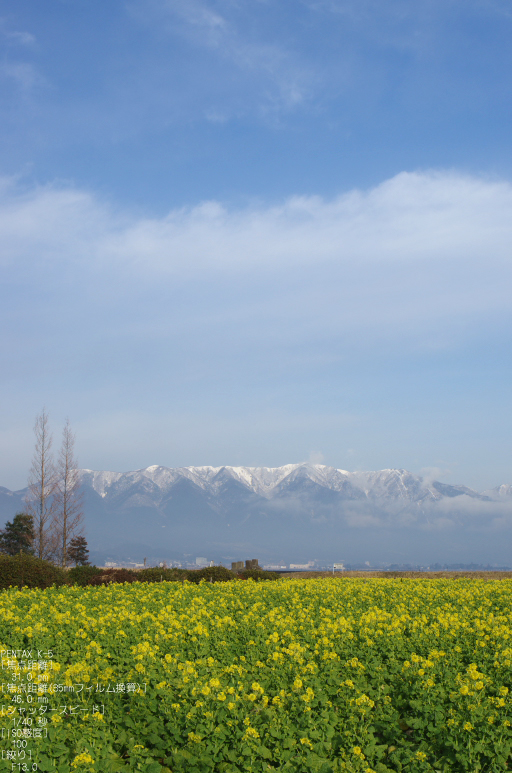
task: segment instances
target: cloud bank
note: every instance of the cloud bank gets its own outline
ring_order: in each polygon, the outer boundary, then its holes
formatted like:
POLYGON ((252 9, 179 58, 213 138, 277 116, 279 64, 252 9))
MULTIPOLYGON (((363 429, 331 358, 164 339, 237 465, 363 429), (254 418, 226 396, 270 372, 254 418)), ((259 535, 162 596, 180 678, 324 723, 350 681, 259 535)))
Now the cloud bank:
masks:
POLYGON ((71 294, 80 287, 100 296, 106 286, 115 291, 110 299, 113 310, 124 297, 169 287, 204 289, 204 282, 218 282, 220 304, 211 298, 202 308, 209 321, 241 321, 253 329, 268 320, 276 325, 281 317, 294 320, 302 334, 358 336, 360 345, 395 334, 400 339, 415 337, 418 347, 449 346, 472 327, 509 313, 512 187, 508 182, 475 178, 448 172, 403 173, 368 191, 354 190, 329 201, 315 196, 294 197, 273 206, 254 205, 232 211, 215 200, 172 211, 165 218, 141 217, 127 211, 119 212, 86 191, 58 185, 27 189, 4 179, 0 195, 0 233, 3 268, 12 283, 23 281, 30 293, 42 284, 53 289, 66 279, 71 294))
MULTIPOLYGON (((85 463, 88 467, 130 469, 157 462, 172 465, 207 463, 280 464, 321 453, 335 467, 356 462, 367 469, 388 466, 452 466, 452 451, 425 452, 415 461, 391 448, 423 444, 424 432, 440 437, 447 431, 441 415, 437 431, 429 420, 438 410, 430 400, 438 384, 424 386, 419 375, 413 388, 401 385, 401 368, 467 358, 470 373, 486 348, 508 346, 510 316, 512 185, 506 181, 467 176, 448 171, 401 173, 369 190, 353 190, 331 199, 299 195, 275 204, 253 203, 238 209, 211 200, 158 217, 116 207, 88 191, 62 183, 30 188, 22 180, 4 179, 0 187, 0 230, 2 274, 0 354, 6 364, 0 386, 3 401, 28 428, 44 401, 51 412, 56 404, 78 421, 83 437, 95 426, 85 463), (395 417, 381 427, 382 457, 359 456, 362 447, 376 444, 376 411, 389 410, 395 401, 395 417), (401 400, 412 400, 417 389, 418 417, 414 441, 401 400), (379 390, 372 390, 374 363, 380 363, 379 390), (340 445, 357 450, 341 457, 332 454, 340 445), (92 448, 111 449, 107 459, 92 448), (279 456, 268 456, 272 448, 281 448, 279 456), (366 396, 358 396, 366 378, 366 396), (373 419, 367 400, 373 400, 373 419)), ((444 369, 442 399, 456 400, 465 374, 456 380, 444 369)), ((7 467, 15 465, 7 439, 2 452, 7 467)), ((0 437, 12 437, 9 423, 0 437)), ((457 433, 453 411, 447 419, 457 433)), ((492 486, 508 478, 488 478, 492 486)))

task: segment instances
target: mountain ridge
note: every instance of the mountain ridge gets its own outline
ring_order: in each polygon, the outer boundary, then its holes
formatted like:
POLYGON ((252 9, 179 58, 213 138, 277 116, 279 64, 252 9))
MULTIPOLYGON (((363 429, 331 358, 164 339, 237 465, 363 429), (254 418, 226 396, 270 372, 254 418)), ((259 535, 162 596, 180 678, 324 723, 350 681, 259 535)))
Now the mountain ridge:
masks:
MULTIPOLYGON (((159 556, 166 560, 190 553, 226 561, 255 555, 267 562, 307 559, 411 563, 512 563, 508 545, 512 543, 512 486, 505 484, 484 492, 427 478, 402 469, 351 472, 325 465, 298 463, 278 467, 206 466, 171 468, 157 465, 126 472, 81 470, 86 528, 92 555, 124 560, 128 555, 159 556)), ((0 515, 6 520, 23 507, 24 490, 13 492, 0 487, 0 515)))
POLYGON ((452 498, 465 495, 471 498, 486 501, 512 496, 512 487, 504 484, 491 490, 480 492, 460 484, 449 484, 434 480, 425 483, 423 477, 401 468, 388 468, 376 471, 349 471, 325 465, 306 463, 296 463, 278 467, 212 466, 192 466, 173 468, 155 465, 124 473, 108 471, 81 470, 82 480, 90 483, 104 497, 113 485, 127 486, 150 480, 162 492, 167 491, 181 479, 185 478, 209 493, 214 494, 229 480, 235 480, 254 493, 269 499, 296 480, 302 478, 333 491, 343 492, 356 498, 365 498, 375 501, 382 499, 408 502, 439 501, 445 497, 452 498))

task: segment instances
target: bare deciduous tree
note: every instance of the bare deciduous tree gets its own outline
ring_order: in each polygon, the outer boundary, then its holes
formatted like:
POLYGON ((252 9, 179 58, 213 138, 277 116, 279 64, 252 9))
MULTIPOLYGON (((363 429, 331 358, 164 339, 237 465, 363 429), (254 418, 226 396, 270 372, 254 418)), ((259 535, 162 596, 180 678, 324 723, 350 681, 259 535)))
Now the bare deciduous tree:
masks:
POLYGON ((34 430, 36 441, 34 454, 28 484, 29 491, 26 498, 26 507, 28 514, 32 515, 34 520, 34 552, 40 559, 53 559, 56 545, 54 522, 56 503, 55 495, 56 491, 56 475, 52 452, 52 436, 49 430, 49 418, 45 408, 36 419, 34 430))
POLYGON ((67 419, 63 432, 62 441, 57 467, 57 484, 55 496, 56 503, 55 520, 55 527, 58 538, 58 562, 65 568, 68 564, 68 554, 69 544, 72 539, 80 536, 83 529, 83 499, 78 464, 74 456, 75 436, 71 429, 69 419, 67 419))

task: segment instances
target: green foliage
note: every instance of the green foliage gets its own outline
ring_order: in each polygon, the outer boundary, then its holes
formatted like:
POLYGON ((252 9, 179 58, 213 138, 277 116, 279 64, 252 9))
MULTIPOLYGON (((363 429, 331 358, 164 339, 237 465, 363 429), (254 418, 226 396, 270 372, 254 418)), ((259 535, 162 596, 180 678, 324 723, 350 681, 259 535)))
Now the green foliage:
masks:
POLYGON ((206 567, 199 570, 190 570, 175 568, 152 567, 139 571, 121 568, 113 568, 103 569, 86 565, 85 567, 76 567, 68 572, 68 577, 71 583, 81 585, 106 585, 111 583, 136 582, 146 583, 165 582, 183 582, 198 583, 203 580, 209 582, 223 582, 236 579, 236 575, 224 566, 206 567))
POLYGON ((67 581, 66 572, 48 562, 26 553, 20 553, 15 556, 0 555, 0 589, 6 589, 12 586, 44 589, 54 585, 65 585, 67 581))
POLYGON ((188 579, 192 582, 199 582, 203 580, 210 582, 224 582, 235 579, 236 575, 230 570, 223 566, 215 566, 211 567, 206 567, 202 569, 190 571, 188 579))
POLYGON ((93 566, 78 566, 68 571, 68 577, 71 583, 83 586, 88 585, 104 585, 112 583, 135 582, 147 583, 162 582, 186 582, 198 584, 202 581, 214 583, 231 581, 236 579, 271 580, 280 579, 277 573, 260 570, 244 570, 238 574, 221 565, 194 570, 175 568, 152 567, 137 571, 121 568, 112 568, 104 569, 93 566))
POLYGON ((67 555, 67 559, 71 561, 76 565, 80 565, 84 566, 89 564, 88 558, 89 556, 89 552, 86 539, 82 536, 77 536, 70 540, 66 553, 67 555))
POLYGON ((99 575, 102 575, 104 570, 93 565, 77 565, 68 571, 67 576, 68 579, 71 584, 75 584, 81 586, 85 586, 89 584, 91 579, 99 575))
POLYGON ((276 580, 280 578, 279 574, 275 572, 258 569, 244 569, 237 573, 237 577, 244 580, 251 579, 256 581, 267 580, 276 580))
POLYGON ((141 582, 179 581, 187 580, 189 574, 188 570, 177 568, 168 568, 150 567, 137 572, 137 580, 141 582))
POLYGON ((137 581, 137 573, 132 570, 121 568, 117 569, 111 568, 100 570, 99 574, 92 575, 87 584, 95 586, 100 585, 107 585, 113 583, 124 583, 126 582, 131 583, 137 581))
POLYGON ((8 521, 6 524, 5 529, 0 531, 0 553, 4 553, 10 555, 15 555, 21 552, 29 554, 33 554, 34 527, 34 521, 33 516, 27 513, 20 512, 15 515, 12 522, 8 521))
POLYGON ((82 586, 91 585, 95 586, 113 583, 134 582, 146 583, 165 582, 186 582, 198 584, 202 581, 213 583, 230 581, 238 579, 269 580, 280 579, 277 573, 260 570, 244 570, 239 573, 235 573, 223 566, 205 567, 201 569, 191 569, 151 567, 138 571, 122 568, 102 568, 87 565, 74 567, 67 574, 70 583, 82 586))

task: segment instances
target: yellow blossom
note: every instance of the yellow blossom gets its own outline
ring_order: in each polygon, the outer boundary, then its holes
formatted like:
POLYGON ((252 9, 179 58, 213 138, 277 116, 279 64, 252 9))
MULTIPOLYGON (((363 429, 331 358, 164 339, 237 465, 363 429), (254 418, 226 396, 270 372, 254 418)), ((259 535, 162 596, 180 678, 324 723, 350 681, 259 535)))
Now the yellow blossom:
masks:
POLYGON ((83 753, 76 755, 71 764, 73 768, 76 768, 85 765, 91 765, 95 762, 92 756, 88 753, 83 753))

